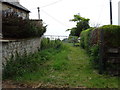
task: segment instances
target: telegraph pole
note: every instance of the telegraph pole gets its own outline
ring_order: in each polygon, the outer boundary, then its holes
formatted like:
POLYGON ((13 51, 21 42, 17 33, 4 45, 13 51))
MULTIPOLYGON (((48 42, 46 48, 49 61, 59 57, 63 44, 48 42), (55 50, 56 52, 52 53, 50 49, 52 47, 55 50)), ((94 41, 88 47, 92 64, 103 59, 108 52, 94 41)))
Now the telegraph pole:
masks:
POLYGON ((40 9, 41 8, 37 7, 38 11, 38 19, 40 19, 40 9))
POLYGON ((110 24, 112 25, 113 24, 112 17, 112 0, 110 0, 110 24))

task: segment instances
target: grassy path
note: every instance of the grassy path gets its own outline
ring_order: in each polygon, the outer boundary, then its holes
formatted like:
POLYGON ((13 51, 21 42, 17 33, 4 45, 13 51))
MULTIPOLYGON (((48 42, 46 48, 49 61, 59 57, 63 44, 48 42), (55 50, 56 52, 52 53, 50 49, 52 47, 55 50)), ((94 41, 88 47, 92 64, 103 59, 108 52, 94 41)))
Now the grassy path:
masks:
POLYGON ((96 70, 93 69, 90 64, 90 59, 89 57, 84 50, 79 47, 73 47, 69 44, 65 44, 65 46, 62 50, 62 51, 55 53, 57 54, 52 55, 51 60, 48 61, 42 65, 40 67, 38 72, 25 74, 23 77, 19 77, 15 78, 17 81, 23 83, 23 82, 38 88, 45 87, 49 88, 52 87, 66 87, 75 88, 80 87, 85 88, 83 87, 90 88, 117 88, 118 86, 118 78, 116 77, 112 77, 103 75, 99 75, 96 70))

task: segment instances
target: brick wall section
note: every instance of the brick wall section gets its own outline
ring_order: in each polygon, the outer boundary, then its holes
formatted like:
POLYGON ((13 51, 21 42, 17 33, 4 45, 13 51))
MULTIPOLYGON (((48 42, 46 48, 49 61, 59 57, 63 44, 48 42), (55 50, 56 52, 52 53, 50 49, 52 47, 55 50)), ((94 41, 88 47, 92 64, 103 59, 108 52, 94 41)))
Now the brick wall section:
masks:
POLYGON ((7 58, 8 60, 11 56, 11 54, 15 55, 16 54, 16 50, 21 56, 23 54, 26 49, 27 54, 28 53, 32 53, 37 52, 40 47, 41 39, 42 38, 34 38, 30 39, 27 39, 14 41, 2 42, 2 61, 5 65, 6 61, 7 58))

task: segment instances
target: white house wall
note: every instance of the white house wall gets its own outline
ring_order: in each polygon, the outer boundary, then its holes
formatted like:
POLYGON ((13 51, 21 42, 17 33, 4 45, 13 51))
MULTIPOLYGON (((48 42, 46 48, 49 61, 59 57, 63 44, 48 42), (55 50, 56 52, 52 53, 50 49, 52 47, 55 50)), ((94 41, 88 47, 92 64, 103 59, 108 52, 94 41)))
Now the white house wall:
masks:
POLYGON ((119 0, 118 7, 118 25, 120 25, 120 2, 119 0))

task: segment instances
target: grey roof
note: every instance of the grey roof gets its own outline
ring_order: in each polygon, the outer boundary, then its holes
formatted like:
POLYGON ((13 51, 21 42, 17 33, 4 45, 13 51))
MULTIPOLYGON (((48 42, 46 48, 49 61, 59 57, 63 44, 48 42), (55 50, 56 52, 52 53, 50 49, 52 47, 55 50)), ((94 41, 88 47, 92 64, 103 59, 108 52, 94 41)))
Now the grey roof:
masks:
POLYGON ((19 2, 10 2, 7 0, 0 0, 0 2, 6 3, 13 6, 23 10, 29 12, 30 12, 27 8, 23 7, 19 2))

